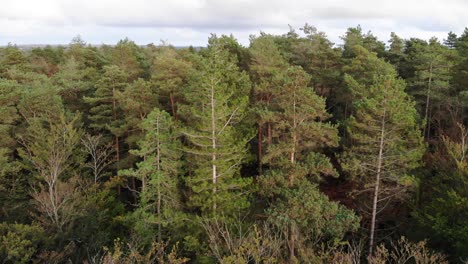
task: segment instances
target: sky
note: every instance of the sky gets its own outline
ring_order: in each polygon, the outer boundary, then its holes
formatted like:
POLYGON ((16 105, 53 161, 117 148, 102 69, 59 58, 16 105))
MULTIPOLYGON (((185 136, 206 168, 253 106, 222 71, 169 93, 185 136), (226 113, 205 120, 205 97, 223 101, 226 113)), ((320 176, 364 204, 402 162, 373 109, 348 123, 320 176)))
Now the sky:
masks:
POLYGON ((297 30, 306 23, 326 33, 330 40, 339 44, 347 28, 360 25, 365 33, 370 31, 382 41, 388 41, 391 31, 404 38, 416 37, 426 39, 434 36, 443 40, 451 30, 459 35, 468 25, 468 0, 286 0, 117 0, 2 0, 0 10, 0 45, 13 44, 67 44, 78 34, 86 42, 92 44, 113 44, 126 37, 142 45, 164 41, 175 46, 205 46, 211 33, 220 34, 232 34, 244 45, 248 45, 250 35, 261 33, 282 34, 289 32, 289 26, 297 30))

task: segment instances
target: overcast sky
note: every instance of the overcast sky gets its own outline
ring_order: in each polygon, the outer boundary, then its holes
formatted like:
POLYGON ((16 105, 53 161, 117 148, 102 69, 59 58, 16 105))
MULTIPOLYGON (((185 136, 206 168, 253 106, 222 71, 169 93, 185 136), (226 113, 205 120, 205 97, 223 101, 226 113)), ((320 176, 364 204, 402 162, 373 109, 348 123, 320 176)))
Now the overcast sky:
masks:
POLYGON ((324 31, 333 42, 337 43, 348 27, 353 27, 360 24, 364 31, 372 31, 380 40, 387 41, 392 30, 403 38, 416 37, 427 39, 433 36, 444 39, 449 31, 460 34, 468 24, 468 0, 282 0, 111 0, 2 0, 0 10, 0 46, 10 42, 16 44, 67 44, 75 35, 80 35, 87 43, 98 44, 114 44, 120 39, 128 37, 139 44, 158 43, 163 40, 177 46, 195 45, 205 46, 210 33, 233 34, 243 45, 248 45, 249 34, 257 34, 261 31, 276 34, 287 33, 289 24, 296 29, 307 23, 316 26, 320 31, 324 31))

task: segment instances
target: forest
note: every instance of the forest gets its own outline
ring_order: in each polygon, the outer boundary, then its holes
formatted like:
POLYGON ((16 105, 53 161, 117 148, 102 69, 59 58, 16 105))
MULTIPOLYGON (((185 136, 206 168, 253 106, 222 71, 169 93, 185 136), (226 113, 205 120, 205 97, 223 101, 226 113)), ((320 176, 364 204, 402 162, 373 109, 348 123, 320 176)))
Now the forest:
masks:
POLYGON ((113 45, 89 45, 77 35, 68 45, 22 48, 13 44, 0 48, 0 263, 332 263, 413 263, 417 264, 468 263, 468 31, 447 34, 446 39, 404 39, 392 32, 387 43, 359 26, 348 28, 341 38, 342 44, 333 44, 324 32, 306 24, 281 35, 261 33, 251 36, 248 47, 241 45, 234 36, 212 34, 206 47, 175 47, 165 42, 141 46, 126 38, 113 45))

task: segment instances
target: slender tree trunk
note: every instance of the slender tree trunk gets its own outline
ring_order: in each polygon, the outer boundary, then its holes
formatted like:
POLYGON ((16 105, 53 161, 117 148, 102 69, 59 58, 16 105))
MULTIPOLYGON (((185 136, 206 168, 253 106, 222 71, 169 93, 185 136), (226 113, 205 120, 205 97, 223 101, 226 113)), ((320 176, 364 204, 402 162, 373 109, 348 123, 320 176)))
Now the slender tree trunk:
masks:
POLYGON ((56 224, 59 231, 63 231, 62 230, 59 219, 58 211, 58 207, 56 197, 56 182, 57 176, 54 175, 52 179, 54 179, 48 184, 49 190, 49 198, 52 206, 53 214, 53 222, 56 224))
MULTIPOLYGON (((119 137, 117 136, 115 136, 115 146, 116 158, 117 167, 119 167, 120 156, 119 155, 119 137)), ((116 107, 115 92, 115 87, 113 87, 113 93, 112 106, 113 104, 112 112, 114 121, 118 120, 117 119, 116 107)), ((120 183, 117 188, 118 193, 119 197, 121 193, 121 188, 120 183)))
POLYGON ((160 150, 160 133, 159 129, 160 123, 160 116, 158 115, 156 120, 157 146, 157 150, 156 148, 157 154, 156 159, 158 175, 157 173, 158 180, 157 178, 157 196, 158 196, 157 201, 157 205, 158 225, 158 242, 162 242, 161 227, 161 185, 160 180, 161 176, 161 172, 160 155, 161 155, 160 150))
MULTIPOLYGON (((146 186, 147 182, 146 179, 146 175, 142 175, 142 184, 141 191, 143 194, 146 190, 146 186)), ((146 154, 143 158, 144 161, 146 161, 146 154)))
POLYGON ((175 101, 173 93, 170 93, 170 97, 171 107, 172 115, 175 121, 176 120, 177 120, 176 110, 175 105, 175 101))
MULTIPOLYGON (((117 136, 115 136, 115 144, 114 148, 115 147, 116 156, 115 160, 116 158, 117 167, 119 167, 120 156, 119 153, 119 137, 117 136)), ((118 188, 118 195, 122 194, 121 193, 121 188, 120 183, 117 188, 118 188)))
POLYGON ((423 129, 423 137, 427 138, 429 135, 429 129, 425 129, 430 126, 429 125, 430 122, 428 118, 429 117, 430 99, 430 94, 432 83, 432 77, 433 65, 431 61, 430 66, 429 73, 428 86, 426 94, 426 100, 425 115, 424 119, 426 120, 426 124, 423 129), (426 130, 427 132, 427 137, 426 134, 426 130))
POLYGON ((215 115, 215 111, 214 84, 212 80, 211 89, 211 118, 212 140, 212 179, 213 187, 212 192, 214 197, 213 210, 213 214, 216 210, 216 206, 217 207, 216 203, 217 181, 217 177, 216 156, 216 130, 215 115))
MULTIPOLYGON (((268 147, 271 146, 272 142, 272 134, 271 123, 269 122, 267 122, 267 137, 268 147)), ((271 101, 270 97, 267 101, 267 107, 269 110, 270 103, 270 99, 271 101)))
MULTIPOLYGON (((293 113, 292 142, 292 146, 290 156, 290 161, 293 166, 295 163, 295 156, 297 140, 297 134, 296 130, 297 126, 296 117, 296 94, 294 89, 293 98, 293 113)), ((295 249, 296 231, 293 224, 291 222, 290 226, 289 241, 290 257, 289 261, 291 264, 294 263, 295 257, 295 249)), ((289 176, 289 184, 292 189, 294 186, 294 174, 291 173, 289 176)))
POLYGON ((268 145, 269 147, 272 143, 272 135, 271 124, 269 121, 267 126, 268 128, 268 136, 267 134, 268 138, 268 145))
POLYGON ((138 200, 136 188, 136 182, 135 177, 131 177, 132 189, 133 191, 132 192, 135 205, 137 204, 138 200))
POLYGON ((291 263, 291 264, 295 262, 295 240, 296 240, 294 227, 292 223, 290 226, 289 241, 289 263, 291 263))
POLYGON ((263 154, 262 144, 263 144, 262 140, 262 135, 263 131, 262 126, 259 122, 258 127, 258 176, 262 176, 263 172, 262 156, 263 154))
POLYGON ((376 221, 377 209, 378 200, 380 183, 381 174, 382 170, 383 156, 385 137, 385 133, 386 111, 386 107, 384 104, 384 110, 382 118, 380 136, 379 151, 377 163, 377 171, 375 181, 374 193, 373 200, 372 215, 370 232, 369 249, 369 255, 369 260, 373 253, 374 241, 376 221))

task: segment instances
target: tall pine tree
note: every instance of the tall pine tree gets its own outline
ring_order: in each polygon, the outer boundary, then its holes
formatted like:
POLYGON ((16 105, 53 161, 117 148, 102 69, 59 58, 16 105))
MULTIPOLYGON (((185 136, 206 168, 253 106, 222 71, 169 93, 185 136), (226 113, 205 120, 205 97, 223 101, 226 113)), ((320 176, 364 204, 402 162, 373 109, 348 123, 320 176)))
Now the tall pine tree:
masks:
POLYGON ((417 115, 414 104, 405 92, 405 83, 396 77, 396 73, 393 67, 362 47, 356 45, 354 52, 358 56, 352 60, 350 67, 377 69, 366 73, 367 78, 362 78, 360 70, 345 76, 346 83, 353 96, 353 114, 346 122, 346 128, 349 135, 349 141, 345 146, 345 152, 343 156, 343 167, 353 178, 361 184, 362 191, 367 194, 368 203, 371 208, 369 254, 372 255, 375 239, 375 232, 378 212, 382 211, 382 207, 390 199, 405 191, 407 186, 412 183, 411 178, 407 174, 410 169, 417 167, 424 151, 419 126, 416 121, 417 115))
POLYGON ((200 209, 203 214, 211 216, 227 215, 233 212, 248 206, 246 191, 251 179, 241 177, 240 170, 242 163, 247 158, 247 143, 250 138, 251 131, 245 131, 243 124, 246 115, 250 83, 247 75, 239 71, 236 58, 227 51, 215 36, 209 39, 209 46, 206 52, 206 56, 200 58, 199 67, 193 77, 190 90, 187 97, 188 103, 183 110, 188 119, 186 130, 184 134, 188 145, 186 151, 193 168, 188 179, 188 184, 193 193, 190 198, 192 205, 200 209))

